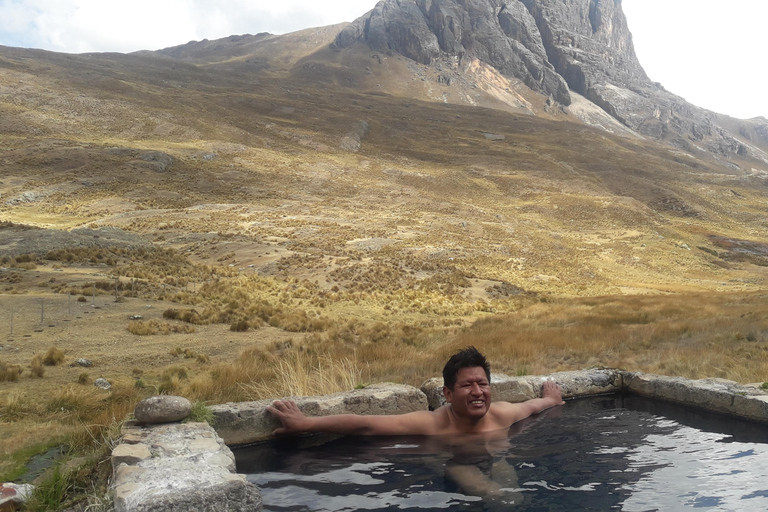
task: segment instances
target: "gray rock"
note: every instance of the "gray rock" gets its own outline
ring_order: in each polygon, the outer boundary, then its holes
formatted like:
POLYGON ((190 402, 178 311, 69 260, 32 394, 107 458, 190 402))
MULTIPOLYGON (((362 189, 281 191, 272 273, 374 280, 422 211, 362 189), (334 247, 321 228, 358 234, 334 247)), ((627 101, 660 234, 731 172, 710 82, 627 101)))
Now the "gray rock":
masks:
POLYGON ((93 366, 93 364, 90 360, 81 358, 73 362, 70 366, 75 367, 80 367, 89 368, 93 366))
POLYGON ((99 378, 94 381, 94 386, 104 390, 110 390, 112 386, 110 382, 106 379, 102 378, 99 378))
MULTIPOLYGON (((344 48, 363 41, 376 51, 394 50, 411 59, 423 64, 430 64, 442 57, 476 58, 493 66, 504 74, 521 79, 529 87, 546 95, 551 95, 565 105, 570 104, 569 88, 547 60, 546 53, 539 30, 533 17, 519 1, 477 0, 383 0, 371 11, 341 31, 335 41, 335 47, 344 48)), ((451 85, 444 76, 441 83, 451 85)))
MULTIPOLYGON (((569 105, 574 101, 570 91, 580 94, 636 134, 663 141, 689 153, 700 147, 718 157, 745 157, 768 163, 768 122, 759 118, 747 121, 734 120, 694 106, 649 79, 635 53, 631 34, 620 2, 615 0, 414 0, 382 0, 374 9, 343 29, 333 44, 340 49, 361 42, 380 52, 395 51, 427 66, 445 58, 455 58, 462 62, 477 59, 495 68, 503 74, 523 81, 530 89, 551 97, 562 105, 569 105)), ((578 108, 573 113, 587 122, 584 109, 578 108)), ((439 75, 439 83, 447 83, 445 75, 439 75)))
POLYGON ((340 145, 342 149, 353 152, 357 152, 361 147, 363 141, 370 131, 370 127, 367 121, 362 120, 354 124, 346 136, 342 138, 340 145))
POLYGON ((12 511, 24 505, 35 489, 34 485, 26 484, 3 483, 5 484, 0 485, 0 511, 12 511))
MULTIPOLYGON (((391 384, 376 384, 365 388, 321 397, 303 397, 293 398, 304 413, 311 416, 320 416, 349 413, 372 415, 377 414, 398 414, 420 410, 427 410, 428 406, 426 397, 421 391, 410 386, 391 384)), ((222 404, 211 407, 215 417, 215 427, 218 434, 230 445, 251 443, 271 438, 273 430, 281 425, 265 410, 274 400, 222 404)))
MULTIPOLYGON (((621 391, 623 384, 623 374, 617 370, 607 370, 594 369, 590 370, 557 373, 546 376, 535 376, 511 377, 501 374, 492 374, 491 385, 492 400, 517 403, 540 397, 541 389, 545 379, 552 379, 560 385, 564 398, 580 397, 621 391)), ((421 389, 426 395, 431 409, 436 409, 446 403, 442 391, 443 383, 442 378, 433 378, 423 383, 421 389)))
POLYGON ((628 392, 643 396, 675 402, 765 423, 768 423, 768 395, 763 390, 741 385, 735 382, 721 379, 713 379, 691 380, 678 377, 659 376, 640 373, 625 373, 624 378, 628 392))
POLYGON ((172 166, 175 161, 173 157, 165 153, 158 151, 148 151, 139 155, 140 161, 145 163, 145 167, 148 167, 157 172, 165 172, 168 168, 172 166))
POLYGON ((204 512, 235 511, 260 511, 262 507, 260 494, 255 486, 247 482, 244 475, 236 474, 234 455, 208 424, 200 423, 151 425, 142 427, 129 422, 123 429, 123 443, 113 450, 114 484, 114 503, 116 512, 177 512, 194 510, 204 512))
POLYGON ((191 413, 191 403, 188 399, 177 396, 172 396, 162 395, 147 398, 138 403, 134 412, 136 420, 141 423, 165 423, 179 421, 185 419, 191 413))

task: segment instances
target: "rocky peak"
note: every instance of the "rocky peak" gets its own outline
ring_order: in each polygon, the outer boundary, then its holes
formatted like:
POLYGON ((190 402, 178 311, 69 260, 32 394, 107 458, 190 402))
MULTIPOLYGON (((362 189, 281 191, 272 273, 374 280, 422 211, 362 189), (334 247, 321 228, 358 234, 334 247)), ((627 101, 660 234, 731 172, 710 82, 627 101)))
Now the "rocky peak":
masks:
POLYGON ((649 80, 635 53, 632 38, 620 0, 383 0, 371 11, 343 29, 334 42, 336 48, 345 48, 361 41, 379 52, 393 51, 425 65, 446 57, 471 61, 478 60, 493 67, 502 74, 523 81, 530 89, 550 97, 566 107, 572 103, 572 91, 585 97, 628 128, 645 136, 665 141, 681 149, 708 151, 718 156, 753 156, 764 161, 768 156, 759 148, 749 148, 740 142, 739 137, 713 122, 715 114, 690 104, 649 80))

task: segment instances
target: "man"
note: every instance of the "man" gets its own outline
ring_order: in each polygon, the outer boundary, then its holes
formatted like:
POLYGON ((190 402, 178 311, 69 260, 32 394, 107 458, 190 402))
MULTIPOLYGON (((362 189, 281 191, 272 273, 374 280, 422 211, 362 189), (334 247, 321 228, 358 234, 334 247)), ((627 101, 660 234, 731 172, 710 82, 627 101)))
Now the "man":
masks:
POLYGON ((507 428, 518 421, 563 403, 559 386, 550 380, 543 384, 542 397, 515 404, 507 402, 491 402, 490 379, 490 366, 485 357, 474 347, 469 347, 451 356, 443 370, 444 385, 443 391, 447 404, 433 411, 420 411, 398 415, 365 416, 352 414, 312 417, 304 416, 293 401, 275 401, 267 410, 282 423, 282 427, 274 430, 274 434, 292 434, 302 432, 328 432, 346 435, 443 435, 484 433, 507 428))

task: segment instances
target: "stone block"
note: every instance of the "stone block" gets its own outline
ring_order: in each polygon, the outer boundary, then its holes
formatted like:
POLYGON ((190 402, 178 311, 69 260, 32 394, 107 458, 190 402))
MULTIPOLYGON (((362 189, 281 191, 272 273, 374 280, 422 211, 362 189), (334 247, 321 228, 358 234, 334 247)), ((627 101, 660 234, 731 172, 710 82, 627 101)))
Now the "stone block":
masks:
POLYGON ((752 386, 741 385, 735 382, 721 379, 712 379, 692 380, 679 377, 675 377, 625 372, 624 376, 627 391, 642 396, 679 403, 747 419, 768 423, 768 396, 763 391, 752 386))
POLYGON ((124 427, 139 443, 118 445, 113 451, 115 512, 177 512, 194 510, 202 512, 227 511, 261 511, 261 497, 257 488, 248 482, 243 475, 236 474, 234 456, 224 442, 209 425, 202 423, 139 425, 132 424, 124 427))
MULTIPOLYGON (((366 415, 378 415, 399 414, 428 409, 426 396, 416 388, 409 386, 385 383, 372 385, 365 388, 326 396, 304 397, 292 397, 304 414, 311 416, 320 416, 351 413, 366 415)), ((271 438, 273 430, 281 425, 266 409, 274 400, 222 404, 210 407, 215 415, 215 429, 228 445, 246 444, 271 438)))
POLYGON ((120 464, 133 465, 145 459, 151 458, 152 454, 148 446, 142 443, 130 444, 123 443, 115 447, 112 452, 112 458, 113 472, 120 464))

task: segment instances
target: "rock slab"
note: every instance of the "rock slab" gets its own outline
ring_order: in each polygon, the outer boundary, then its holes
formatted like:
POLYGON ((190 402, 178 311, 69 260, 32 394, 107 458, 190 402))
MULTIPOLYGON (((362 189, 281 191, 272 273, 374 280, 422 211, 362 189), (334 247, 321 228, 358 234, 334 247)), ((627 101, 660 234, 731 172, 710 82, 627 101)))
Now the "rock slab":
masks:
POLYGON ((626 372, 624 376, 627 392, 643 396, 687 405, 763 423, 768 423, 768 395, 763 390, 750 386, 744 386, 732 381, 721 379, 713 379, 691 380, 685 378, 626 372))
POLYGON ((190 401, 183 397, 162 395, 147 398, 138 403, 134 412, 136 420, 141 423, 165 423, 179 421, 184 419, 190 414, 192 405, 190 401))
MULTIPOLYGON (((497 401, 505 401, 513 403, 517 403, 541 396, 541 388, 545 380, 553 380, 561 386, 564 399, 609 393, 621 392, 623 385, 623 376, 619 370, 592 369, 588 370, 556 373, 546 376, 535 376, 513 377, 502 374, 492 374, 491 383, 492 400, 497 401)), ((442 378, 434 378, 426 381, 421 388, 427 397, 430 408, 434 410, 440 407, 446 403, 442 392, 443 384, 442 378)))
MULTIPOLYGON (((419 389, 409 386, 384 383, 369 386, 363 389, 322 396, 293 398, 303 413, 312 416, 321 416, 350 413, 368 415, 378 415, 399 414, 428 409, 427 398, 419 389)), ((211 407, 215 417, 215 429, 228 445, 246 444, 272 438, 272 431, 281 425, 265 410, 274 400, 222 404, 211 407)))
POLYGON ((114 498, 115 512, 180 512, 185 511, 214 512, 228 511, 257 512, 262 510, 262 499, 257 487, 247 481, 244 475, 236 474, 234 455, 212 428, 207 423, 165 424, 140 426, 134 422, 128 422, 123 429, 123 443, 113 450, 114 498))

